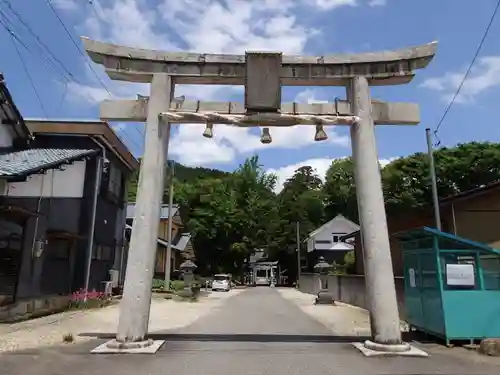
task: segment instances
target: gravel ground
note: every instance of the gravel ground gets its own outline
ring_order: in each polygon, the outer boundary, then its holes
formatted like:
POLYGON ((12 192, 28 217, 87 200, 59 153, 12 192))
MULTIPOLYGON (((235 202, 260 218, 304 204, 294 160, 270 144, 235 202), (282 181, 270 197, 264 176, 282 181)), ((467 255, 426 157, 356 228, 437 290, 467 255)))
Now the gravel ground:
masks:
MULTIPOLYGON (((346 304, 336 302, 335 306, 323 305, 312 305, 315 299, 314 295, 303 293, 291 288, 283 288, 278 290, 282 297, 294 303, 304 312, 329 328, 335 335, 344 336, 365 336, 369 337, 371 334, 369 314, 367 310, 346 304)), ((500 358, 484 356, 474 351, 459 347, 449 348, 440 344, 429 342, 424 343, 415 343, 420 347, 432 355, 436 355, 446 357, 452 361, 455 359, 464 360, 470 363, 478 365, 500 366, 500 358)), ((402 332, 407 332, 408 328, 406 323, 402 322, 401 328, 402 332)))
MULTIPOLYGON (((452 357, 433 353, 430 358, 365 358, 349 343, 357 338, 342 338, 332 334, 332 330, 299 307, 297 301, 307 301, 297 297, 291 298, 294 293, 264 287, 247 289, 230 299, 226 293, 218 293, 221 299, 212 303, 207 300, 207 306, 199 309, 209 312, 188 326, 158 332, 158 337, 166 340, 165 345, 154 355, 101 355, 88 353, 105 339, 88 341, 73 345, 46 347, 42 349, 0 354, 0 374, 5 375, 83 375, 104 373, 108 375, 219 375, 223 374, 246 375, 401 375, 406 374, 417 375, 498 375, 498 367, 468 362, 464 357, 452 357)), ((358 326, 358 321, 350 317, 336 317, 337 324, 351 321, 354 328, 358 326)), ((342 309, 347 315, 352 316, 353 310, 342 309)), ((176 314, 184 314, 184 309, 178 309, 176 314)), ((329 307, 330 311, 341 311, 333 307, 329 307)), ((158 326, 164 325, 158 320, 158 326)))
POLYGON ((278 288, 277 290, 283 298, 292 302, 300 308, 305 313, 320 322, 331 330, 335 335, 342 336, 371 336, 369 315, 366 310, 345 304, 336 302, 335 306, 325 305, 313 305, 316 296, 304 293, 292 288, 278 288))
MULTIPOLYGON (((61 338, 67 334, 73 334, 75 344, 95 339, 100 334, 114 334, 117 326, 119 313, 119 303, 103 308, 83 311, 69 311, 23 322, 0 325, 0 353, 28 349, 35 349, 50 346, 64 345, 61 338)), ((208 296, 201 298, 197 303, 183 302, 178 302, 161 298, 152 298, 149 329, 150 333, 183 327, 192 323, 218 306, 226 299, 241 292, 243 290, 233 290, 228 293, 212 293, 208 296)))

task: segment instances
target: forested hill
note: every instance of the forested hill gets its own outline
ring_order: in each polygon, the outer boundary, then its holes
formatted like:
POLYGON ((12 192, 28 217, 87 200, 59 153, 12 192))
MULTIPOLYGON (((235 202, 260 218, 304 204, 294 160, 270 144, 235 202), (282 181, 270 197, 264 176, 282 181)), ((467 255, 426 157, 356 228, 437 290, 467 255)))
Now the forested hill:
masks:
MULTIPOLYGON (((220 170, 200 167, 188 167, 176 162, 175 165, 175 179, 183 183, 192 182, 200 178, 204 179, 207 178, 215 178, 227 176, 229 173, 220 170)), ((129 183, 128 192, 128 202, 134 202, 136 197, 137 186, 138 182, 139 171, 138 169, 132 177, 129 183)), ((165 178, 169 177, 168 176, 168 171, 165 171, 165 178)))
POLYGON ((175 178, 180 182, 191 182, 199 178, 218 178, 227 176, 230 173, 219 170, 201 167, 196 167, 194 168, 185 166, 179 163, 175 163, 175 178))

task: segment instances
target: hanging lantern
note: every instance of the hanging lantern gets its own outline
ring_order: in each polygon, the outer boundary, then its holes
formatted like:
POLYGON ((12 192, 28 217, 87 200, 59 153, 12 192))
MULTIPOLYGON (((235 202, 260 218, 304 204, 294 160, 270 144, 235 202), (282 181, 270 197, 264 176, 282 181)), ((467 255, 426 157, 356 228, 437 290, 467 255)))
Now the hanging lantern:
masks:
POLYGON ((272 138, 271 137, 269 128, 263 128, 262 130, 261 139, 261 143, 265 144, 269 144, 272 142, 272 138))
POLYGON ((213 136, 213 123, 208 123, 207 122, 206 127, 203 133, 203 136, 207 138, 212 138, 213 136))
POLYGON ((316 131, 314 139, 316 141, 323 141, 328 139, 328 137, 325 131, 324 130, 323 125, 316 125, 316 131))

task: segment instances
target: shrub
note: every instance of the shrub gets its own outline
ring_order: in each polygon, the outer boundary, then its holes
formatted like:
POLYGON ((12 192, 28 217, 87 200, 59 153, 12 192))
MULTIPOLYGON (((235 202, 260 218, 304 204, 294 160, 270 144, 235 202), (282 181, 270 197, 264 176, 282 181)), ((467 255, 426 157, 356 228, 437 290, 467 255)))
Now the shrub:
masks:
POLYGON ((347 274, 355 274, 356 272, 356 261, 355 252, 353 251, 349 251, 349 252, 345 254, 344 259, 345 266, 345 270, 347 274))
POLYGON ((170 289, 174 291, 178 291, 184 289, 185 285, 184 281, 179 280, 175 280, 170 282, 170 289))
POLYGON ((102 292, 98 292, 94 290, 90 291, 85 291, 84 289, 80 289, 72 294, 72 297, 70 303, 70 308, 82 309, 83 308, 92 308, 103 307, 109 304, 112 301, 102 292))
POLYGON ((152 289, 163 289, 165 284, 164 280, 160 279, 153 279, 152 285, 152 289))

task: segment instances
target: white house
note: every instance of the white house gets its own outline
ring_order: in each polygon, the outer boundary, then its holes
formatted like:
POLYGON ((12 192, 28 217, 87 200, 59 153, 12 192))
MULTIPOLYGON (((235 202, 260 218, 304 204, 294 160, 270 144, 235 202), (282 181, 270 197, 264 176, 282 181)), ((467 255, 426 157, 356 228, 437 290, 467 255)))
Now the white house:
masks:
POLYGON ((354 245, 348 242, 341 241, 341 237, 356 231, 360 230, 360 226, 341 215, 337 215, 337 216, 317 229, 310 233, 305 241, 307 244, 307 252, 309 253, 316 252, 318 257, 323 256, 330 262, 336 259, 341 259, 345 253, 354 249, 354 245))

